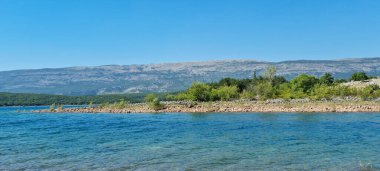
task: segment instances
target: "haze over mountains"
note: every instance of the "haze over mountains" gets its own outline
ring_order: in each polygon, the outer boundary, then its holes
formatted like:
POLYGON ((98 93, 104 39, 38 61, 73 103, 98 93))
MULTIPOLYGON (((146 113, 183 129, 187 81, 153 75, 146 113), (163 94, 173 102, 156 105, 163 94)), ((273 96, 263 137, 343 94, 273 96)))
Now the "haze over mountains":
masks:
POLYGON ((336 78, 347 78, 354 72, 363 71, 373 76, 380 76, 380 58, 358 58, 356 59, 326 60, 306 60, 275 62, 270 62, 250 60, 229 60, 198 62, 169 63, 142 65, 109 65, 93 67, 75 67, 48 69, 18 70, 0 72, 0 92, 38 93, 53 94, 76 95, 114 94, 127 93, 150 92, 166 92, 183 90, 190 85, 193 81, 207 82, 217 81, 224 77, 243 78, 247 78, 252 77, 255 70, 260 74, 269 66, 276 66, 279 75, 282 75, 289 79, 301 73, 305 73, 319 76, 327 72, 331 72, 336 78))

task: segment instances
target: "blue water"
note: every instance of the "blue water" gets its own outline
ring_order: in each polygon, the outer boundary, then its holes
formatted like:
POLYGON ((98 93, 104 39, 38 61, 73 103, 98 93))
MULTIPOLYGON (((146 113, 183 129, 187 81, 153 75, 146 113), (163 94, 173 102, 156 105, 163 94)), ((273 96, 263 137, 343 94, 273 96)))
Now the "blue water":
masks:
POLYGON ((265 114, 255 113, 241 113, 219 114, 215 113, 201 114, 47 114, 31 113, 23 110, 37 109, 36 107, 22 108, 13 107, 11 108, 0 108, 0 170, 134 170, 352 170, 369 169, 378 170, 380 166, 380 114, 368 113, 326 114, 304 114, 282 113, 265 114))

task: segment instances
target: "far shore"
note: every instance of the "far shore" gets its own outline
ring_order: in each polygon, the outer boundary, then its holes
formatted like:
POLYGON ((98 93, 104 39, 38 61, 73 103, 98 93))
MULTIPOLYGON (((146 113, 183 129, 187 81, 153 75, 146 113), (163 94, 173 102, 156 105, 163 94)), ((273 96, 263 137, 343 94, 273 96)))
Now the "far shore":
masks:
POLYGON ((163 109, 157 110, 152 109, 148 104, 144 103, 129 104, 124 108, 114 108, 94 106, 93 107, 73 108, 54 109, 54 110, 47 109, 34 111, 36 112, 45 113, 49 112, 58 113, 192 113, 221 112, 380 112, 380 102, 376 101, 310 101, 306 100, 286 101, 279 101, 273 100, 271 101, 237 101, 215 102, 164 102, 165 105, 163 109))

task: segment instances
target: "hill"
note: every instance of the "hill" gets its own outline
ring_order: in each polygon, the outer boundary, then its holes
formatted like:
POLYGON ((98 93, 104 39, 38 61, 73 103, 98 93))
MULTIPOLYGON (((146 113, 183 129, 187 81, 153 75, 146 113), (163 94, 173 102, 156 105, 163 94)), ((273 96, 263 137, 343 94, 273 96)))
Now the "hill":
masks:
POLYGON ((306 60, 275 62, 270 62, 250 60, 228 60, 197 62, 169 63, 141 65, 110 65, 91 67, 71 67, 65 68, 43 69, 4 71, 0 71, 0 92, 33 93, 55 94, 66 95, 89 95, 130 93, 153 92, 166 92, 183 90, 189 86, 194 81, 208 82, 217 81, 224 77, 243 78, 252 77, 254 71, 260 74, 269 66, 275 66, 279 74, 287 78, 291 78, 299 74, 304 73, 319 76, 327 72, 331 72, 336 78, 346 78, 356 71, 363 71, 372 76, 380 76, 380 58, 358 58, 356 59, 328 60, 306 60))

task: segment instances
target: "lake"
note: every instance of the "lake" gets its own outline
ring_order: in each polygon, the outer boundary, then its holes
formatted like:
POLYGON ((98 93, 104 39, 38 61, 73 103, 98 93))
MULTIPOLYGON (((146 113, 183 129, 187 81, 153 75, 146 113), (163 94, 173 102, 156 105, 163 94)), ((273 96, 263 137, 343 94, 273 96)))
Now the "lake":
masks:
POLYGON ((0 112, 0 170, 154 170, 351 170, 380 169, 380 113, 305 113, 214 113, 148 114, 42 114, 27 112, 30 110, 48 107, 1 107, 0 112))

